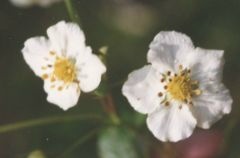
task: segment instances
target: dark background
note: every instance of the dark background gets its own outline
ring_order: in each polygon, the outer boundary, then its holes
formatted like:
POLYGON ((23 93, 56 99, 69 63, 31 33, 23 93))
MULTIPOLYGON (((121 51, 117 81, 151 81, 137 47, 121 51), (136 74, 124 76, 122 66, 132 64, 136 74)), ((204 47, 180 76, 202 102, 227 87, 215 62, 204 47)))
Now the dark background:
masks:
MULTIPOLYGON (((223 152, 219 157, 235 158, 240 156, 239 145, 240 147, 240 130, 238 116, 240 113, 239 103, 240 87, 240 9, 240 1, 236 0, 124 0, 75 0, 75 6, 79 13, 82 29, 84 30, 88 44, 94 48, 96 54, 99 48, 105 45, 109 47, 108 58, 108 71, 110 83, 114 85, 112 89, 117 106, 118 113, 125 119, 131 121, 131 115, 137 115, 135 111, 129 106, 126 100, 120 93, 121 85, 128 73, 135 69, 142 67, 146 62, 146 55, 149 43, 158 32, 164 30, 175 30, 185 33, 191 37, 195 45, 201 47, 209 49, 221 49, 225 51, 224 83, 230 89, 234 102, 232 113, 224 118, 211 128, 224 134, 228 131, 224 138, 226 145, 223 152)), ((8 0, 2 0, 0 4, 0 116, 0 125, 18 122, 18 121, 58 115, 69 113, 96 113, 103 114, 102 109, 97 101, 91 95, 83 94, 77 106, 65 112, 54 105, 50 104, 46 101, 46 95, 43 90, 43 84, 40 78, 36 78, 23 59, 21 52, 22 47, 25 40, 33 36, 44 35, 47 28, 61 20, 69 21, 68 15, 66 11, 64 3, 57 3, 48 8, 33 7, 24 9, 15 7, 8 0)), ((25 158, 28 153, 36 149, 42 150, 50 157, 56 157, 59 155, 78 138, 91 129, 99 125, 97 122, 75 122, 71 123, 56 124, 31 128, 0 134, 0 158, 25 158)), ((82 146, 73 151, 70 157, 97 157, 96 137, 82 146)), ((141 130, 147 130, 143 124, 141 130)))

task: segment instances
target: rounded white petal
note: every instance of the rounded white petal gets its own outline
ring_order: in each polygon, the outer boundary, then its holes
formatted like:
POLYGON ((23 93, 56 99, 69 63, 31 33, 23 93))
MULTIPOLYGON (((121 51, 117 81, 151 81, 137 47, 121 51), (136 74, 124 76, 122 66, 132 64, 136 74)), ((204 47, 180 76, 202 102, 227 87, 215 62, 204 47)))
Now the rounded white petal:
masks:
POLYGON ((29 7, 34 5, 38 5, 44 7, 46 7, 52 4, 53 3, 58 2, 63 0, 10 0, 12 3, 13 4, 18 7, 29 7))
POLYGON ((160 140, 166 142, 164 141, 176 142, 183 139, 188 138, 192 133, 195 127, 197 122, 187 105, 183 105, 181 109, 179 107, 176 103, 175 104, 171 104, 167 107, 162 105, 162 106, 157 109, 157 110, 150 114, 149 115, 147 119, 147 125, 150 130, 156 138, 160 140))
POLYGON ((13 3, 12 4, 18 7, 28 7, 34 4, 34 0, 9 0, 13 3))
POLYGON ((88 92, 92 91, 98 87, 101 81, 102 74, 103 75, 106 71, 106 67, 96 55, 92 54, 92 51, 90 47, 86 47, 85 52, 78 56, 77 58, 76 65, 78 71, 77 73, 77 77, 80 82, 80 87, 83 92, 88 92))
POLYGON ((73 23, 66 23, 65 21, 61 21, 56 24, 52 26, 47 29, 47 33, 50 41, 52 45, 52 51, 54 51, 59 54, 66 57, 74 59, 77 56, 82 53, 84 53, 84 49, 86 49, 85 41, 85 37, 84 34, 77 24, 73 23))
POLYGON ((202 89, 202 94, 198 97, 194 98, 193 102, 194 106, 192 109, 193 113, 197 120, 198 124, 197 124, 199 127, 207 129, 208 128, 214 123, 223 117, 224 114, 226 114, 230 113, 233 100, 232 99, 228 90, 229 89, 226 89, 224 85, 220 83, 212 83, 210 84, 204 84, 206 85, 200 87, 201 91, 202 89))
POLYGON ((42 7, 47 7, 53 4, 54 3, 59 2, 64 0, 34 0, 37 6, 38 5, 42 7))
POLYGON ((222 72, 224 63, 224 59, 223 56, 224 52, 221 50, 210 50, 199 48, 194 49, 196 50, 183 54, 179 54, 177 58, 178 62, 182 64, 183 66, 191 69, 191 71, 192 79, 197 80, 203 82, 219 81, 219 83, 222 79, 222 72))
POLYGON ((163 66, 167 68, 174 68, 175 66, 175 61, 177 53, 185 52, 190 50, 193 49, 193 45, 191 39, 186 35, 178 32, 172 31, 162 31, 156 35, 153 41, 151 42, 149 51, 147 55, 147 60, 154 66, 161 67, 163 66))
POLYGON ((42 37, 36 37, 26 40, 26 42, 24 43, 24 47, 22 50, 23 56, 26 62, 34 72, 37 76, 41 76, 44 74, 48 73, 51 69, 45 70, 42 69, 43 66, 47 66, 48 64, 52 64, 52 62, 49 57, 48 59, 50 48, 50 44, 48 40, 46 38, 42 37), (45 59, 47 58, 48 60, 45 59))
POLYGON ((123 95, 127 98, 131 106, 137 111, 144 114, 153 112, 156 108, 156 107, 160 105, 161 99, 158 95, 159 92, 163 92, 163 89, 160 83, 160 77, 159 72, 157 72, 154 68, 149 65, 148 65, 136 70, 129 74, 127 81, 123 84, 122 91, 123 95))
POLYGON ((79 86, 77 83, 73 83, 66 86, 62 86, 65 84, 62 82, 58 81, 52 82, 49 80, 44 80, 44 89, 47 94, 48 94, 47 98, 48 102, 52 103, 58 106, 64 110, 66 110, 72 107, 77 104, 80 94, 79 86), (58 88, 60 87, 64 87, 60 91, 58 88), (53 86, 54 84, 54 88, 53 86))

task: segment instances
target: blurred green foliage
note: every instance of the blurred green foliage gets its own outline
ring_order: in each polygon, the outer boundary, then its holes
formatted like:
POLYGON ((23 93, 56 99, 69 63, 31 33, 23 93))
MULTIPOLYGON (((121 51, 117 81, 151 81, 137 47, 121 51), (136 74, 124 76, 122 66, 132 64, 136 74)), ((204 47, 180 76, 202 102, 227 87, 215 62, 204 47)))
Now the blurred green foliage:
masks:
POLYGON ((99 137, 98 144, 100 158, 125 158, 139 158, 141 157, 140 152, 137 151, 135 141, 134 134, 123 128, 119 127, 108 127, 102 131, 99 137))

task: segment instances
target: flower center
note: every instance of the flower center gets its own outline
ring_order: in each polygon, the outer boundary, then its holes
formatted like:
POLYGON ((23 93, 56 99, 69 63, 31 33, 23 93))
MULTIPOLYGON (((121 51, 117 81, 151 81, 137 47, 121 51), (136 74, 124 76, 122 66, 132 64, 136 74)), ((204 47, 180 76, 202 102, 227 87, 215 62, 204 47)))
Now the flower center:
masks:
MULTIPOLYGON (((164 85, 164 89, 166 90, 166 93, 160 92, 159 91, 158 96, 162 98, 163 96, 163 101, 162 99, 161 104, 165 104, 167 106, 169 105, 172 99, 175 100, 182 102, 188 105, 193 105, 192 98, 192 97, 200 95, 202 92, 199 88, 199 82, 195 80, 192 80, 190 76, 191 70, 189 69, 183 69, 182 65, 179 65, 179 72, 176 74, 174 74, 170 71, 167 72, 162 74, 162 78, 161 81, 164 85)), ((180 105, 179 107, 181 110, 182 105, 180 105)))
POLYGON ((185 101, 191 98, 192 92, 192 82, 188 73, 182 73, 182 74, 175 76, 172 78, 171 82, 169 82, 167 86, 167 90, 171 95, 174 99, 181 101, 185 101))
POLYGON ((65 83, 69 83, 73 82, 76 77, 76 70, 75 66, 69 59, 65 58, 57 58, 54 64, 54 69, 53 74, 57 79, 61 80, 65 83))
POLYGON ((53 89, 57 88, 58 91, 61 91, 69 87, 69 84, 73 83, 77 84, 77 93, 80 93, 80 88, 79 84, 80 82, 77 78, 77 71, 74 63, 70 60, 65 57, 61 57, 57 56, 55 52, 50 50, 49 55, 44 58, 48 63, 51 60, 48 59, 53 58, 51 61, 52 61, 55 59, 55 62, 53 64, 51 63, 46 64, 48 65, 43 65, 41 68, 41 69, 46 72, 41 75, 42 79, 45 80, 50 79, 51 84, 50 88, 53 89), (63 81, 62 85, 56 85, 56 80, 63 81), (51 69, 51 73, 47 72, 48 69, 51 69), (53 68, 53 72, 52 70, 53 68))

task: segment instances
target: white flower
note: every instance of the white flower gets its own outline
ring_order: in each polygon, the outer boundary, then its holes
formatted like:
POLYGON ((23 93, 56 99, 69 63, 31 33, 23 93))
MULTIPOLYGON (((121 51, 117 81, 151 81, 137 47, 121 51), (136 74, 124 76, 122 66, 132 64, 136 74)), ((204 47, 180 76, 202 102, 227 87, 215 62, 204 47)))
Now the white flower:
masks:
POLYGON ((106 68, 97 56, 93 54, 90 47, 86 46, 85 41, 85 37, 82 31, 77 24, 71 23, 66 23, 62 21, 52 26, 47 29, 48 40, 44 37, 35 37, 31 38, 26 41, 22 50, 23 55, 25 60, 37 76, 41 77, 44 81, 44 89, 48 94, 47 100, 52 103, 57 105, 65 110, 73 106, 77 103, 81 90, 84 92, 88 92, 92 91, 97 88, 100 83, 101 79, 101 75, 106 72, 106 68))
POLYGON ((28 7, 36 5, 43 7, 45 7, 49 6, 53 3, 63 1, 61 0, 10 0, 12 4, 18 7, 28 7))
POLYGON ((142 68, 132 72, 129 76, 127 81, 123 84, 122 92, 127 98, 133 108, 139 112, 148 115, 147 121, 147 125, 155 137, 162 141, 171 141, 175 142, 190 136, 196 126, 206 129, 208 128, 225 114, 230 113, 231 109, 232 99, 229 92, 221 82, 223 67, 223 51, 219 50, 208 50, 194 47, 190 38, 183 34, 173 31, 171 32, 160 32, 151 43, 147 58, 150 64, 145 66, 142 68))

